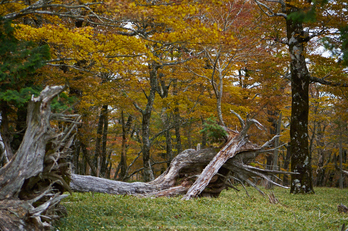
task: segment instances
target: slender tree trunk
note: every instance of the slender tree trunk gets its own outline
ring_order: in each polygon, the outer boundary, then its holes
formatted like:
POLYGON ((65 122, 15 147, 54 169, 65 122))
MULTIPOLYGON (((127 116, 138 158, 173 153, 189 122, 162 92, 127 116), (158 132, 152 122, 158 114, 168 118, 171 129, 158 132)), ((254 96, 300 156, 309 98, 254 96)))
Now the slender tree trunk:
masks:
MULTIPOLYGON (((273 155, 269 154, 270 155, 266 156, 266 169, 273 169, 273 155)), ((265 181, 265 188, 267 189, 271 189, 273 186, 269 181, 265 180, 264 183, 265 181)))
MULTIPOLYGON (((174 116, 174 125, 176 140, 176 144, 177 154, 182 152, 181 136, 180 131, 180 122, 181 120, 180 115, 179 104, 177 100, 175 101, 174 116)), ((173 82, 173 95, 176 96, 177 94, 177 80, 176 78, 173 82)))
POLYGON ((164 125, 164 129, 166 129, 165 135, 166 141, 166 154, 167 166, 168 168, 173 158, 173 147, 172 142, 171 133, 170 129, 168 129, 170 125, 169 113, 166 112, 167 108, 163 108, 161 117, 163 125, 164 125))
POLYGON ((190 120, 187 125, 187 135, 186 133, 187 139, 187 147, 185 148, 189 149, 194 147, 192 143, 192 134, 191 136, 192 128, 192 121, 190 120))
POLYGON ((150 158, 150 152, 151 144, 149 136, 150 136, 150 127, 149 129, 150 124, 151 112, 147 113, 144 113, 143 115, 142 128, 142 136, 143 148, 142 146, 143 160, 144 169, 143 173, 144 181, 147 182, 153 180, 154 178, 153 172, 151 167, 150 158))
POLYGON ((96 171, 94 176, 99 176, 100 170, 100 166, 101 148, 101 144, 103 129, 104 117, 102 111, 102 109, 99 116, 99 118, 97 130, 96 140, 95 149, 95 153, 93 159, 93 164, 95 167, 96 171))
MULTIPOLYGON (((291 73, 292 106, 291 117, 290 134, 291 172, 297 172, 300 174, 291 176, 291 193, 314 193, 312 178, 311 157, 308 148, 308 125, 309 103, 309 74, 304 56, 305 52, 306 36, 304 32, 302 23, 294 21, 288 18, 286 21, 289 50, 291 61, 290 65, 291 73)), ((291 8, 288 13, 289 14, 296 10, 295 8, 291 8)))
MULTIPOLYGON (((268 121, 272 123, 272 127, 270 133, 270 134, 275 135, 280 135, 280 131, 282 114, 280 112, 279 116, 278 120, 277 120, 274 118, 279 112, 268 111, 269 116, 269 120, 268 121)), ((267 162, 266 168, 269 169, 278 170, 278 149, 274 149, 273 155, 266 156, 268 157, 266 158, 267 162)), ((273 186, 273 184, 268 181, 266 181, 266 185, 264 186, 268 189, 271 189, 273 186)), ((274 146, 277 147, 279 146, 279 137, 275 138, 274 146)), ((275 181, 275 177, 273 176, 271 177, 272 181, 275 181)))
MULTIPOLYGON (((274 149, 273 158, 273 170, 279 170, 278 167, 278 161, 279 151, 277 147, 275 150, 274 149)), ((276 135, 278 135, 279 137, 281 130, 282 114, 280 111, 279 117, 277 123, 276 131, 276 135)), ((276 147, 280 146, 279 145, 279 138, 278 136, 275 140, 274 146, 276 147)), ((272 180, 275 181, 275 179, 272 175, 272 180)))
MULTIPOLYGON (((285 157, 284 162, 283 168, 287 171, 289 170, 290 158, 291 156, 290 147, 291 146, 287 145, 287 149, 285 157)), ((283 178, 283 184, 287 186, 289 185, 289 177, 286 175, 284 175, 283 178)))
POLYGON ((126 128, 126 124, 125 122, 123 110, 121 112, 122 133, 122 149, 120 165, 120 177, 118 178, 123 179, 126 175, 127 164, 126 159, 126 145, 127 139, 126 128))
POLYGON ((81 146, 80 147, 80 143, 77 139, 74 146, 75 146, 75 152, 74 152, 72 164, 73 164, 73 173, 78 174, 82 174, 80 173, 79 162, 79 158, 81 146))
MULTIPOLYGON (((207 142, 207 135, 206 131, 203 131, 202 134, 202 144, 201 148, 203 149, 206 148, 207 142)), ((204 128, 205 121, 203 117, 201 117, 202 124, 203 130, 204 128)))
POLYGON ((339 188, 342 189, 343 189, 343 172, 342 161, 343 157, 342 159, 343 154, 342 139, 342 127, 340 123, 339 125, 339 188))
MULTIPOLYGON (((90 157, 89 156, 89 152, 88 154, 87 148, 85 144, 81 142, 81 147, 84 159, 85 159, 89 166, 91 170, 91 175, 95 176, 97 175, 97 171, 96 167, 93 163, 90 157)), ((87 171, 84 172, 87 174, 87 171)))
POLYGON ((223 79, 222 72, 221 74, 219 69, 219 88, 216 93, 217 101, 217 112, 218 116, 219 124, 225 126, 222 113, 222 104, 223 88, 223 79))
POLYGON ((103 105, 102 109, 103 123, 103 129, 102 140, 101 159, 100 175, 103 177, 105 177, 106 172, 108 163, 106 146, 107 146, 108 125, 108 105, 103 105))
MULTIPOLYGON (((324 166, 325 158, 325 151, 321 148, 319 148, 318 151, 318 164, 316 172, 317 176, 315 185, 318 186, 324 186, 325 184, 325 170, 324 166)), ((325 131, 325 126, 322 128, 320 123, 318 123, 317 127, 316 125, 317 135, 317 140, 316 145, 322 147, 325 145, 323 141, 323 135, 325 131)))
POLYGON ((143 173, 143 178, 145 182, 153 180, 154 178, 153 172, 151 167, 150 158, 151 141, 150 140, 150 121, 154 102, 158 84, 157 77, 158 73, 157 72, 160 66, 155 62, 149 65, 150 89, 149 95, 146 95, 147 101, 146 105, 145 110, 141 109, 137 104, 134 104, 137 109, 141 112, 142 116, 142 142, 143 164, 144 168, 143 173))

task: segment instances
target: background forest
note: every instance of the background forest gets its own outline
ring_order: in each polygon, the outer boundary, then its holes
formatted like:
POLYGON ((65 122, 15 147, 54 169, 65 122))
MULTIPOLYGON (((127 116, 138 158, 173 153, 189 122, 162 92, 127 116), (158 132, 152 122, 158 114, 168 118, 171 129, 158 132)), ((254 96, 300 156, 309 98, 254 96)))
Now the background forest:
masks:
MULTIPOLYGON (((56 0, 22 1, 11 1, 3 0, 0 4, 0 58, 1 166, 5 165, 12 157, 21 143, 26 127, 26 117, 28 102, 32 95, 37 95, 46 85, 66 85, 67 89, 52 103, 52 110, 56 113, 80 114, 81 118, 73 145, 71 160, 74 173, 127 181, 150 181, 163 172, 178 153, 191 148, 219 147, 223 142, 220 125, 240 131, 238 119, 233 112, 240 114, 243 118, 249 115, 258 120, 264 127, 261 131, 254 127, 249 132, 251 140, 259 145, 280 132, 281 136, 276 146, 282 146, 279 150, 257 159, 253 165, 272 169, 291 170, 290 132, 292 100, 296 95, 291 92, 292 55, 297 54, 289 52, 289 26, 278 11, 290 9, 285 16, 297 25, 301 25, 306 66, 308 70, 309 117, 307 138, 303 136, 297 140, 308 140, 308 153, 306 161, 310 164, 314 186, 345 187, 348 183, 341 170, 347 170, 348 102, 347 76, 348 52, 347 1, 304 0, 284 1, 237 0, 233 1, 167 1, 129 0, 96 2, 87 0, 75 1, 56 0)), ((290 179, 284 175, 283 184, 289 185, 290 179)))

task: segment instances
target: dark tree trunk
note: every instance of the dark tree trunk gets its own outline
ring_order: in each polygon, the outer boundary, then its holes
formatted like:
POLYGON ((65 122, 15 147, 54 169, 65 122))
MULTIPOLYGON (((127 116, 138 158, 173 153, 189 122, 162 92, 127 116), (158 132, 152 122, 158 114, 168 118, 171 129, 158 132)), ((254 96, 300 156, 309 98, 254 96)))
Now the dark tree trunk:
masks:
MULTIPOLYGON (((326 172, 324 167, 325 157, 325 151, 321 148, 319 148, 318 151, 318 163, 316 173, 317 174, 315 186, 324 186, 325 184, 325 174, 326 172)), ((325 145, 323 141, 324 137, 325 127, 324 125, 322 129, 320 123, 318 123, 317 128, 317 134, 316 141, 317 139, 316 145, 322 147, 325 145)))
MULTIPOLYGON (((289 170, 289 167, 291 154, 289 144, 287 147, 286 155, 285 155, 283 168, 287 171, 289 170)), ((290 185, 289 179, 287 175, 284 175, 283 178, 283 184, 287 186, 290 185)))
POLYGON ((96 171, 94 176, 99 176, 100 171, 100 167, 101 149, 101 143, 103 130, 104 116, 102 110, 101 111, 99 117, 97 131, 96 137, 95 152, 92 163, 96 171))
MULTIPOLYGON (((176 140, 176 145, 177 153, 181 153, 182 151, 181 136, 180 132, 181 122, 179 106, 178 100, 175 101, 174 112, 174 125, 176 140)), ((173 82, 173 95, 176 96, 177 94, 177 80, 176 78, 173 82)))
POLYGON ((193 148, 195 146, 192 143, 192 134, 191 136, 192 128, 192 121, 190 120, 187 125, 186 135, 187 139, 187 149, 193 148))
MULTIPOLYGON (((273 156, 270 154, 266 156, 266 169, 273 169, 273 156)), ((265 188, 267 189, 271 189, 273 186, 270 182, 266 180, 265 183, 265 188)))
POLYGON ((73 168, 73 173, 79 174, 83 174, 81 173, 80 172, 80 165, 81 165, 79 161, 79 158, 81 149, 80 142, 78 141, 76 141, 74 147, 75 145, 74 149, 75 148, 72 162, 73 168))
POLYGON ((342 127, 340 123, 339 128, 339 188, 342 189, 343 189, 344 185, 343 185, 344 183, 343 176, 344 178, 343 173, 343 166, 342 168, 343 160, 343 149, 342 144, 343 146, 342 141, 342 127))
POLYGON ((206 128, 204 126, 205 122, 204 118, 201 118, 202 122, 202 128, 203 126, 202 130, 203 128, 202 137, 202 145, 201 147, 202 149, 206 148, 207 144, 207 133, 204 129, 206 128))
MULTIPOLYGON (((127 154, 126 156, 127 149, 126 145, 127 139, 127 133, 126 124, 123 111, 121 111, 121 115, 122 131, 122 142, 121 159, 119 164, 120 166, 120 175, 119 179, 123 179, 126 177, 127 163, 127 154)), ((128 118, 128 119, 129 120, 131 117, 128 118)))
POLYGON ((97 174, 97 170, 96 167, 93 163, 91 159, 87 150, 87 148, 85 144, 81 142, 81 147, 84 159, 85 159, 89 166, 91 170, 91 174, 94 176, 98 175, 97 174))
POLYGON ((318 168, 316 172, 317 173, 316 186, 324 186, 325 173, 324 162, 324 151, 322 149, 318 149, 318 158, 319 156, 318 164, 318 168))
POLYGON ((151 63, 153 64, 149 64, 149 68, 150 90, 148 95, 146 95, 147 101, 147 105, 146 103, 145 109, 141 109, 135 102, 134 105, 137 109, 142 115, 142 143, 143 165, 144 167, 143 172, 143 180, 146 182, 153 180, 154 178, 153 172, 151 167, 150 158, 151 141, 150 140, 150 121, 156 92, 158 87, 158 83, 157 78, 159 66, 156 62, 151 63))
POLYGON ((103 128, 102 143, 101 156, 101 160, 100 173, 101 177, 105 177, 105 176, 107 169, 108 162, 107 153, 106 146, 107 148, 107 144, 108 126, 108 105, 103 105, 102 109, 103 121, 103 128))
MULTIPOLYGON (((308 37, 305 33, 301 22, 294 21, 288 18, 286 21, 289 50, 291 61, 290 65, 291 73, 292 106, 291 114, 290 135, 291 168, 291 172, 297 172, 300 174, 291 176, 291 193, 314 193, 312 178, 311 158, 308 147, 308 124, 309 102, 309 74, 304 56, 305 52, 305 45, 308 41, 308 37)), ((294 8, 290 8, 288 13, 289 14, 297 10, 294 8)))

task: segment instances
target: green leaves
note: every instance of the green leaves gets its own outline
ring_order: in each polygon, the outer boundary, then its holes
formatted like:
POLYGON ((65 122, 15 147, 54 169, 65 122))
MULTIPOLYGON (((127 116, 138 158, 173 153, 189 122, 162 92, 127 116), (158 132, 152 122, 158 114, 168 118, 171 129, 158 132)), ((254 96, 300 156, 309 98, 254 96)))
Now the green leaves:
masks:
POLYGON ((343 53, 343 64, 346 66, 348 66, 348 25, 345 26, 340 28, 340 39, 342 42, 342 47, 341 49, 343 53))
POLYGON ((204 129, 203 129, 199 132, 202 132, 200 133, 207 132, 207 136, 210 142, 215 143, 220 142, 225 140, 225 139, 228 135, 226 131, 215 121, 217 121, 216 118, 212 117, 211 117, 207 119, 206 120, 204 124, 204 129))
POLYGON ((33 86, 34 78, 33 73, 39 68, 45 65, 45 60, 50 59, 49 47, 46 45, 39 46, 31 41, 20 41, 15 38, 14 33, 16 29, 12 26, 10 21, 5 21, 0 18, 0 83, 1 81, 0 90, 0 100, 11 101, 17 104, 22 105, 29 100, 32 94, 38 93, 40 89, 33 86))
POLYGON ((25 103, 29 101, 32 95, 38 96, 36 95, 38 95, 40 91, 38 88, 28 87, 24 87, 26 88, 21 88, 19 91, 15 90, 7 90, 3 92, 0 92, 0 100, 3 100, 8 102, 10 101, 15 103, 19 107, 23 106, 25 103))
POLYGON ((288 15, 288 19, 289 19, 295 22, 304 23, 312 23, 316 21, 316 9, 317 8, 313 7, 308 11, 306 12, 302 10, 301 10, 291 13, 288 15))

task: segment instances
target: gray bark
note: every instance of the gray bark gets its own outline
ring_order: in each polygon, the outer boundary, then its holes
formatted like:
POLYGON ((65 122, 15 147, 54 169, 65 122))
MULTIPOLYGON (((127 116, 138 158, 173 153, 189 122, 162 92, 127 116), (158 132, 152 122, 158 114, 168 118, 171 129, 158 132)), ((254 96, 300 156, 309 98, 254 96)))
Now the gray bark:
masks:
POLYGON ((54 86, 52 87, 47 87, 41 92, 40 96, 32 99, 28 107, 27 124, 27 128, 21 144, 15 155, 6 166, 0 169, 0 230, 41 230, 49 227, 53 219, 58 217, 55 215, 49 215, 48 211, 58 204, 62 198, 68 195, 59 195, 66 190, 70 190, 68 185, 69 171, 69 166, 66 159, 69 153, 71 152, 69 148, 73 139, 71 133, 74 129, 79 118, 73 115, 69 116, 51 114, 50 107, 51 100, 65 88, 62 86, 54 86), (69 124, 65 127, 51 127, 50 120, 59 120, 69 124))

